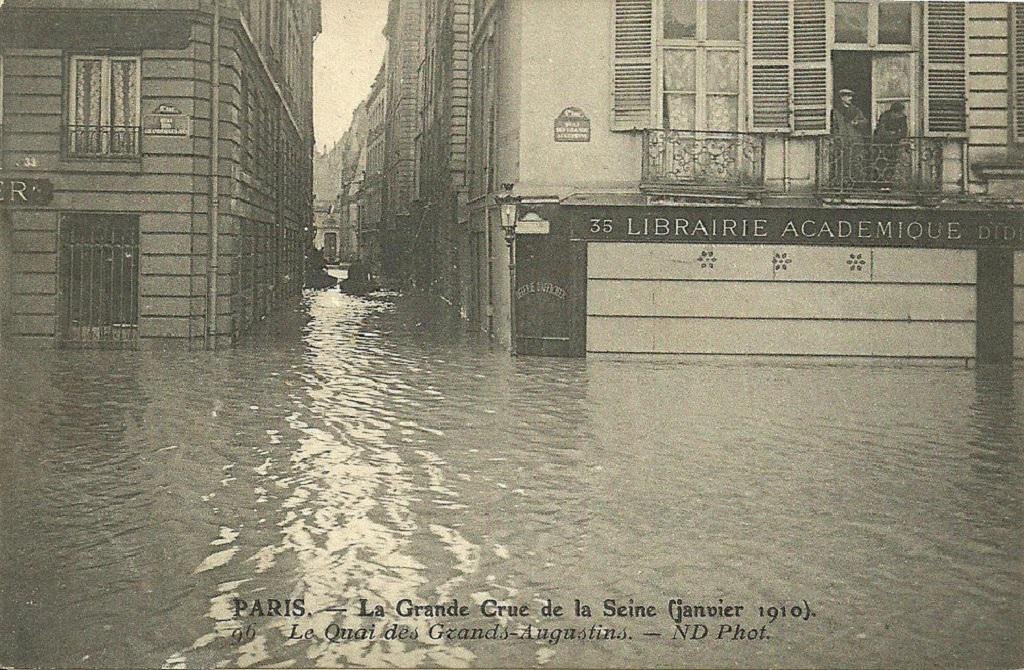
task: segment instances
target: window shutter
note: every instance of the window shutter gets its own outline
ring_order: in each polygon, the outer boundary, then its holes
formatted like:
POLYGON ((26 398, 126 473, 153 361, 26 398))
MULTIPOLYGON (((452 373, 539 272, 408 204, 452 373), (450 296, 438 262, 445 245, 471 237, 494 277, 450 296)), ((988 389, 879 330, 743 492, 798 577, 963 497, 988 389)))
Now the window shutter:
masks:
POLYGON ((934 136, 938 135, 963 134, 966 130, 966 106, 965 66, 966 54, 965 23, 965 5, 962 1, 925 2, 926 135, 934 136))
POLYGON ((748 24, 750 51, 749 57, 750 73, 749 117, 751 130, 757 132, 789 132, 791 128, 790 101, 791 81, 790 52, 790 39, 791 17, 789 0, 753 0, 749 3, 748 24))
POLYGON ((613 107, 612 130, 623 130, 645 129, 651 126, 653 80, 653 0, 614 0, 613 107))
POLYGON ((796 134, 814 135, 827 133, 829 129, 829 114, 831 91, 829 60, 829 33, 826 0, 795 0, 793 7, 793 128, 796 134))
POLYGON ((1013 108, 1014 112, 1013 121, 1013 135, 1015 142, 1024 143, 1024 3, 1013 4, 1012 28, 1013 60, 1013 108))

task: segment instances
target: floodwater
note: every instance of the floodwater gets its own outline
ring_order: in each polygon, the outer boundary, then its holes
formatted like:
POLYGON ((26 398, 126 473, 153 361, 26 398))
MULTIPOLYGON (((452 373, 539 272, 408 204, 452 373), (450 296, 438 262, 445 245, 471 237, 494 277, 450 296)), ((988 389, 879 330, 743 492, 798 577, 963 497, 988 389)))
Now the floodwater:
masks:
POLYGON ((1024 412, 1022 371, 751 359, 569 360, 509 357, 446 326, 422 321, 411 307, 325 292, 309 295, 290 323, 234 350, 214 353, 3 352, 0 358, 0 665, 23 667, 405 666, 1018 667, 1024 664, 1024 523, 1022 519, 1024 412), (687 636, 680 635, 667 606, 674 597, 686 604, 743 604, 741 617, 679 617, 687 636), (465 617, 400 617, 394 610, 404 599, 421 604, 461 604, 470 610, 465 617), (485 617, 480 606, 488 600, 529 609, 485 617), (358 617, 358 599, 384 606, 385 617, 358 617), (636 616, 604 616, 606 598, 636 616), (773 624, 758 607, 785 606, 773 624), (546 600, 565 608, 561 617, 545 616, 546 600), (574 600, 593 607, 590 618, 575 615, 574 600), (484 634, 508 639, 457 639, 484 634), (383 639, 389 628, 406 639, 383 639))

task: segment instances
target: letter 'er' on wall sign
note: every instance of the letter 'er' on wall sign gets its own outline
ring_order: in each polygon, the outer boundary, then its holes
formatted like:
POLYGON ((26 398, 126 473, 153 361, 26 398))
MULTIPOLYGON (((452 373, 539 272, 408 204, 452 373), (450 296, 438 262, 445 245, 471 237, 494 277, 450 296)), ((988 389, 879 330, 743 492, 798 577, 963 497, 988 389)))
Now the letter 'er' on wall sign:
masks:
POLYGON ((0 207, 15 206, 44 206, 51 202, 53 194, 52 182, 47 179, 36 179, 2 178, 0 182, 0 207))

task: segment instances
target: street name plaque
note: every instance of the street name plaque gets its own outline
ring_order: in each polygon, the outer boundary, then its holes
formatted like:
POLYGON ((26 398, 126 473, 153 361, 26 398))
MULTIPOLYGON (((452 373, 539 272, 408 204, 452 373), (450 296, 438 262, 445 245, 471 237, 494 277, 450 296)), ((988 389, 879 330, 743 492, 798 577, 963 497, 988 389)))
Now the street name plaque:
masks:
POLYGON ((580 107, 568 107, 563 110, 554 122, 554 142, 591 142, 591 127, 590 120, 580 107))

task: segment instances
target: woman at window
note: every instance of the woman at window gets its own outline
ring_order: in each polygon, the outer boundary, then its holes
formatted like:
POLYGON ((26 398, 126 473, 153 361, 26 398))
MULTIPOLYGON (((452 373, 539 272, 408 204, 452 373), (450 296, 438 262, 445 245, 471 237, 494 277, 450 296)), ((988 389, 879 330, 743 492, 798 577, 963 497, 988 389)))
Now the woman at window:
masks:
POLYGON ((898 170, 900 166, 900 158, 901 144, 908 136, 908 124, 904 106, 902 102, 894 102, 889 109, 881 114, 877 122, 874 136, 873 159, 873 173, 872 178, 886 186, 892 186, 894 181, 898 181, 898 170))

